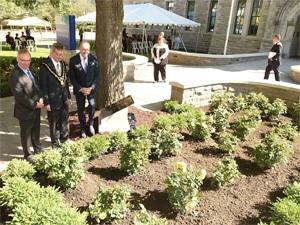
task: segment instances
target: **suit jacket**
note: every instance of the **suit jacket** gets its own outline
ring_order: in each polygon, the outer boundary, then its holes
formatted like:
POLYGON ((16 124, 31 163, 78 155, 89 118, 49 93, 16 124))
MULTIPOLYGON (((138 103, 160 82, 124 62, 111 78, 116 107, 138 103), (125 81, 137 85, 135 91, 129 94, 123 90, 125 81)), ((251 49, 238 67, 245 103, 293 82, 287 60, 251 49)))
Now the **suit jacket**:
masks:
POLYGON ((42 64, 40 67, 40 89, 41 89, 44 100, 44 104, 46 105, 50 104, 51 109, 58 110, 64 105, 67 104, 67 100, 71 98, 69 90, 68 80, 65 63, 62 60, 60 63, 62 73, 59 75, 56 70, 54 65, 50 57, 48 57, 42 64))
POLYGON ((81 63, 80 55, 78 54, 77 54, 70 59, 69 68, 69 76, 71 81, 73 85, 73 90, 75 95, 81 92, 78 91, 83 87, 92 87, 92 91, 91 94, 95 94, 96 93, 96 89, 98 85, 99 77, 100 77, 99 72, 100 68, 99 63, 96 56, 92 54, 88 54, 88 59, 87 72, 85 72, 81 63))
POLYGON ((270 59, 268 59, 268 62, 272 64, 280 65, 281 63, 281 59, 282 47, 283 49, 281 42, 278 42, 272 46, 271 51, 271 52, 275 52, 277 54, 270 59))
MULTIPOLYGON (((19 66, 16 66, 11 72, 9 76, 9 85, 15 99, 14 112, 14 116, 21 121, 31 120, 36 118, 37 114, 41 110, 35 108, 37 102, 41 96, 40 90, 38 86, 38 82, 37 77, 33 75, 35 80, 35 85, 32 81, 24 72, 19 66)), ((30 70, 32 74, 32 70, 30 70)))

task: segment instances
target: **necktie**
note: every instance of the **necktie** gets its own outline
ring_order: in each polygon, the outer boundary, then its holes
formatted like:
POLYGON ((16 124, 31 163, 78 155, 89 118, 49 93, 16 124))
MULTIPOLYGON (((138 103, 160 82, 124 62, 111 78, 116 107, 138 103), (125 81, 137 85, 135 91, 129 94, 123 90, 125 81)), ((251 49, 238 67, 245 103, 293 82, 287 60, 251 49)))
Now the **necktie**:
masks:
POLYGON ((87 59, 85 57, 83 60, 83 68, 86 73, 87 71, 87 59))
POLYGON ((33 83, 35 87, 36 85, 36 83, 34 78, 32 74, 28 68, 26 71, 26 74, 33 83))
POLYGON ((56 68, 58 75, 61 75, 60 63, 57 63, 56 66, 56 68))

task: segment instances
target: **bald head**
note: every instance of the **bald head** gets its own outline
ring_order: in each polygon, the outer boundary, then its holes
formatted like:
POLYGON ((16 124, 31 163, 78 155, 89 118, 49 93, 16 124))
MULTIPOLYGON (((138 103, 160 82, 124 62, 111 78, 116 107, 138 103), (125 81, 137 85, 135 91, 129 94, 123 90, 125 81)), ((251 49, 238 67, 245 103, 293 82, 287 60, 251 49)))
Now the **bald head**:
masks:
POLYGON ((80 55, 84 58, 86 58, 88 55, 90 51, 90 44, 88 42, 84 41, 80 43, 80 55))

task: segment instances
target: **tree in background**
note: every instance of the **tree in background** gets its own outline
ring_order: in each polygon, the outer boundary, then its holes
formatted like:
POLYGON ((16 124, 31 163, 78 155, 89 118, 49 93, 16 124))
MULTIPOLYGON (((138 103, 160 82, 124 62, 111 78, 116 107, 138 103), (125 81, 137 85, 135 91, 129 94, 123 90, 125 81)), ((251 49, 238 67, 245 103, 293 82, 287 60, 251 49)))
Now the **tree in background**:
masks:
MULTIPOLYGON (((97 108, 103 108, 118 100, 124 96, 123 74, 122 57, 122 39, 123 17, 123 0, 96 0, 96 54, 100 63, 101 72, 100 76, 97 103, 97 108)), ((79 9, 77 3, 90 0, 50 0, 51 7, 61 15, 69 14, 75 12, 74 6, 79 9)), ((18 6, 33 10, 38 10, 39 7, 48 8, 47 0, 7 0, 8 2, 12 2, 18 6)), ((46 13, 42 8, 40 12, 43 18, 46 13)), ((81 12, 83 11, 81 7, 81 12)))

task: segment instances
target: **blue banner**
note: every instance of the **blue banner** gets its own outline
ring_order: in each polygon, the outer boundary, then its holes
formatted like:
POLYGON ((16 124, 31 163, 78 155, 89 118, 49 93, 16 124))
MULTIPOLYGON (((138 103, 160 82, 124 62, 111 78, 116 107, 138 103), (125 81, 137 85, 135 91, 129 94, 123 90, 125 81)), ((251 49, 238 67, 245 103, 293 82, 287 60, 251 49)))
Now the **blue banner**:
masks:
POLYGON ((56 30, 57 42, 58 42, 64 45, 65 48, 69 50, 76 50, 76 45, 75 26, 75 16, 71 15, 67 16, 57 16, 56 19, 56 30))

